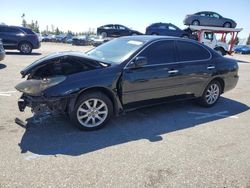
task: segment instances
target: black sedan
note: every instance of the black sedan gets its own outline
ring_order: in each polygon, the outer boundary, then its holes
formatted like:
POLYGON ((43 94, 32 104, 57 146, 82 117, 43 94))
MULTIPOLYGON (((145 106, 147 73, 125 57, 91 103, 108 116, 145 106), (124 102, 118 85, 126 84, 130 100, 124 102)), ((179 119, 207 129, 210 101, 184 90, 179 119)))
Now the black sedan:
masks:
POLYGON ((137 35, 141 35, 143 34, 137 31, 133 30, 132 30, 128 28, 125 26, 117 24, 108 24, 110 25, 105 25, 98 28, 97 29, 97 34, 102 36, 103 38, 110 37, 119 37, 124 36, 137 35))
POLYGON ((23 77, 27 76, 27 80, 17 85, 16 89, 23 93, 19 101, 19 108, 22 112, 27 105, 32 108, 34 112, 46 110, 68 114, 71 119, 80 129, 87 130, 94 130, 103 127, 113 114, 117 115, 122 112, 148 105, 162 103, 168 101, 190 99, 196 98, 202 106, 211 107, 216 103, 222 93, 232 89, 236 86, 238 79, 238 66, 235 60, 223 57, 213 50, 197 42, 187 39, 170 37, 148 36, 132 36, 118 38, 104 44, 86 53, 74 52, 65 52, 53 54, 38 60, 21 71, 23 77))

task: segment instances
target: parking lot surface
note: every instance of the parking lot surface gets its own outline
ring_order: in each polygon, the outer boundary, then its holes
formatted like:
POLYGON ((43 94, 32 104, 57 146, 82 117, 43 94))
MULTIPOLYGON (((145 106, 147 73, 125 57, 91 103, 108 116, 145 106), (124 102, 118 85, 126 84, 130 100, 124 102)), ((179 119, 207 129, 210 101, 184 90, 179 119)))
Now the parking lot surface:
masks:
POLYGON ((48 117, 38 120, 33 119, 29 108, 23 113, 18 111, 17 103, 20 93, 15 91, 14 86, 21 81, 20 71, 35 60, 53 52, 73 50, 84 51, 91 49, 91 47, 80 47, 62 44, 43 43, 41 48, 26 56, 14 51, 7 51, 5 60, 0 62, 0 183, 0 187, 111 187, 243 187, 250 188, 250 113, 249 109, 250 101, 250 55, 235 55, 231 57, 239 60, 239 71, 240 79, 236 89, 224 94, 217 105, 211 108, 203 108, 190 101, 162 105, 138 110, 113 119, 104 129, 93 132, 81 132, 69 123, 66 117, 48 117), (20 126, 15 122, 17 118, 27 123, 27 129, 20 126))

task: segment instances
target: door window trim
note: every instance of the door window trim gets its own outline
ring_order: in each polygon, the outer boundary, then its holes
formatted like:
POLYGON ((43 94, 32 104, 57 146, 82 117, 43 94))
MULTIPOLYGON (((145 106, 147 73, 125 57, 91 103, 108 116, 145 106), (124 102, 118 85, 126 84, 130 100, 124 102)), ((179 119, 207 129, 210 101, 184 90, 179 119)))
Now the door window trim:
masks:
MULTIPOLYGON (((193 62, 199 62, 208 61, 212 59, 212 55, 210 51, 200 44, 192 41, 188 41, 190 42, 197 45, 201 46, 203 48, 209 53, 210 57, 206 59, 197 60, 185 61, 178 61, 171 63, 152 64, 142 66, 142 68, 147 67, 157 66, 168 65, 181 64, 193 62)), ((130 69, 132 68, 128 66, 133 62, 133 60, 137 57, 138 57, 139 54, 148 47, 157 42, 164 41, 173 40, 175 44, 175 48, 176 52, 175 53, 178 57, 178 52, 176 46, 176 41, 183 41, 185 42, 186 40, 177 39, 179 40, 168 39, 159 39, 157 40, 152 42, 147 45, 140 50, 131 60, 127 63, 123 69, 124 70, 130 69)))

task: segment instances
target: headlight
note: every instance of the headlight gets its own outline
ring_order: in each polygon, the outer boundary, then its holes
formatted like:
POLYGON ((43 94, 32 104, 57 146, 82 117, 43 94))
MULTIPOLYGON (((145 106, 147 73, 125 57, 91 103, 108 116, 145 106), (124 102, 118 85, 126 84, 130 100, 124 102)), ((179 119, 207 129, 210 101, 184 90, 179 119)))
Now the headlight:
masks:
POLYGON ((44 78, 46 79, 39 80, 35 80, 33 79, 27 80, 19 84, 15 87, 18 91, 29 94, 35 96, 39 96, 44 90, 56 85, 57 85, 65 80, 67 78, 64 76, 57 76, 59 77, 44 78))

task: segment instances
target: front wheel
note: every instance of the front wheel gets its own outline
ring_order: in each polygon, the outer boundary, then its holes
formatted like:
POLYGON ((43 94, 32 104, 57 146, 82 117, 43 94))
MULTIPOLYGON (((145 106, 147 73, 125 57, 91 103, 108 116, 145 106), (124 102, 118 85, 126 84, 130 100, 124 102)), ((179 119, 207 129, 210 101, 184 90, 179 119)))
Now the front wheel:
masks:
POLYGON ((90 93, 84 94, 78 99, 77 104, 76 104, 74 109, 70 115, 71 119, 78 128, 82 130, 90 131, 99 129, 103 127, 108 121, 112 115, 113 111, 113 106, 111 101, 107 96, 103 94, 98 92, 93 92, 95 93, 90 93))
POLYGON ((220 95, 222 92, 222 88, 221 84, 217 81, 216 80, 211 82, 210 82, 204 91, 202 96, 199 100, 199 104, 201 104, 203 106, 207 107, 211 107, 216 104, 220 97, 220 95))

